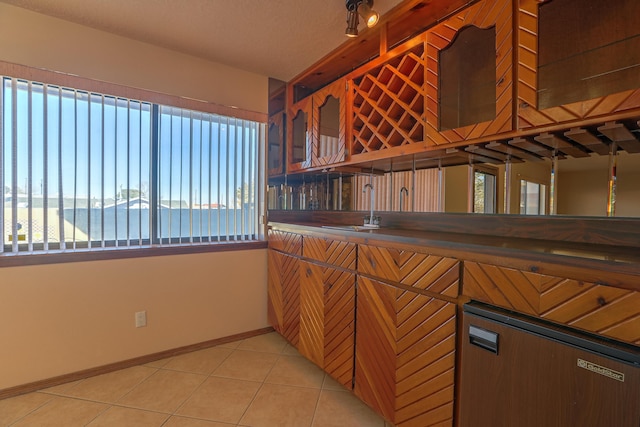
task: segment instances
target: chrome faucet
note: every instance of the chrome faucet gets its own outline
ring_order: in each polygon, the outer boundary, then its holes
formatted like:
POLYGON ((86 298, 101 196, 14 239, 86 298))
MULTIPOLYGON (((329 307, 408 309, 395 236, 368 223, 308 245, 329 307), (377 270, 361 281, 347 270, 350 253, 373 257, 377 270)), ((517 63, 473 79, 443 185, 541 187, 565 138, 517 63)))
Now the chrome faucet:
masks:
POLYGON ((403 197, 404 195, 408 196, 409 193, 407 187, 403 186, 400 190, 400 194, 399 199, 400 197, 399 204, 400 202, 399 211, 402 212, 403 208, 403 197))
POLYGON ((376 223, 375 218, 373 214, 374 212, 374 189, 372 185, 373 184, 368 183, 364 185, 363 189, 363 193, 366 193, 367 187, 370 191, 370 212, 369 221, 367 224, 365 221, 365 225, 373 227, 377 227, 379 225, 377 224, 376 223))

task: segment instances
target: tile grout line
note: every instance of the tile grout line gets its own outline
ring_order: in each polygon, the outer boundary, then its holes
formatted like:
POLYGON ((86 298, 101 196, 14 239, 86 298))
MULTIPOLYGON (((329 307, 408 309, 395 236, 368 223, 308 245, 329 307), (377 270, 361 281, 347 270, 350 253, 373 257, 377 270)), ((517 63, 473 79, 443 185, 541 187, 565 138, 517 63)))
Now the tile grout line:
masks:
MULTIPOLYGON (((123 407, 133 409, 141 409, 143 408, 138 408, 127 406, 123 403, 119 402, 123 399, 129 395, 136 389, 141 385, 148 381, 148 380, 156 375, 160 372, 161 368, 155 368, 156 370, 155 372, 144 379, 137 384, 124 394, 117 399, 113 404, 113 405, 117 405, 123 407)), ((151 411, 154 412, 156 411, 151 411)))
POLYGON ((104 405, 106 407, 84 425, 90 424, 114 407, 164 415, 166 419, 159 425, 164 426, 174 417, 183 417, 194 420, 212 422, 213 420, 186 415, 177 414, 186 404, 202 387, 209 378, 222 378, 259 383, 259 386, 237 422, 228 425, 250 427, 250 425, 243 425, 241 422, 266 384, 318 391, 309 426, 312 427, 316 421, 321 398, 329 377, 325 372, 319 387, 303 385, 273 383, 267 381, 278 364, 287 359, 298 358, 308 360, 298 353, 293 346, 278 334, 284 343, 277 352, 269 351, 270 346, 266 345, 267 351, 261 350, 259 345, 253 348, 239 348, 246 339, 239 341, 234 347, 219 347, 228 349, 229 353, 222 358, 209 373, 204 374, 187 370, 174 369, 166 366, 176 357, 169 358, 162 366, 151 366, 147 364, 135 365, 139 367, 143 367, 153 370, 151 374, 139 380, 125 392, 111 401, 102 401, 86 397, 72 396, 64 393, 70 392, 88 379, 81 380, 76 384, 61 392, 38 390, 34 392, 48 397, 48 399, 9 425, 15 425, 58 399, 67 399, 104 405), (156 376, 161 372, 177 372, 201 376, 202 380, 175 409, 165 412, 160 410, 150 409, 128 405, 122 401, 140 386, 156 376), (276 356, 273 363, 260 381, 230 377, 216 376, 215 372, 229 359, 241 352, 271 354, 276 356))
POLYGON ((16 420, 10 423, 9 426, 12 426, 29 416, 50 403, 53 399, 54 401, 55 396, 52 396, 50 399, 44 402, 43 403, 16 420))
POLYGON ((242 420, 246 415, 249 409, 264 386, 268 377, 273 370, 279 360, 284 356, 284 352, 287 347, 285 343, 279 353, 276 353, 278 356, 273 364, 266 374, 260 385, 256 391, 253 397, 243 412, 235 426, 249 427, 244 425, 240 424, 242 420))
MULTIPOLYGON (((162 424, 164 425, 171 417, 176 416, 180 416, 176 414, 193 396, 198 390, 200 390, 204 383, 210 378, 214 371, 226 361, 237 349, 228 349, 231 350, 215 368, 213 368, 209 374, 205 375, 203 380, 189 395, 171 414, 169 418, 162 424)), ((216 347, 211 347, 214 348, 216 347)))
POLYGON ((326 372, 325 372, 321 386, 318 395, 314 409, 313 415, 311 419, 310 427, 313 427, 314 423, 316 419, 316 415, 317 415, 320 403, 320 401, 325 384, 327 376, 326 372))
MULTIPOLYGON (((107 405, 107 406, 104 410, 100 412, 89 421, 84 425, 86 426, 90 424, 102 415, 112 408, 112 405, 107 405)), ((91 402, 94 403, 98 403, 96 402, 91 402)))

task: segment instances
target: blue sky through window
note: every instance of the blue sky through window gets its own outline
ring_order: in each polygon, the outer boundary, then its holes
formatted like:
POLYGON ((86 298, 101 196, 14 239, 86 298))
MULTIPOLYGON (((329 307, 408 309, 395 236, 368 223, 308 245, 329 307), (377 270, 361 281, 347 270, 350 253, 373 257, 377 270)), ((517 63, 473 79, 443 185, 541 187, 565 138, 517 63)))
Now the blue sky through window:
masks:
MULTIPOLYGON (((211 235, 223 220, 217 213, 212 227, 211 210, 227 209, 242 210, 248 202, 256 215, 253 200, 256 194, 258 124, 233 118, 163 106, 158 106, 157 177, 155 188, 152 173, 153 121, 154 107, 149 103, 7 78, 3 78, 2 172, 5 229, 12 233, 10 223, 18 221, 10 208, 12 198, 17 196, 19 208, 33 207, 30 215, 41 216, 41 223, 57 224, 59 218, 52 217, 47 208, 39 211, 35 207, 57 208, 62 203, 65 219, 76 226, 78 220, 84 221, 91 238, 104 239, 105 222, 115 221, 113 238, 148 238, 150 193, 157 188, 158 209, 170 209, 164 226, 168 227, 177 220, 173 230, 164 230, 160 217, 160 237, 182 237, 186 234, 211 235), (128 210, 139 209, 134 219, 128 213, 125 222, 116 210, 115 218, 108 218, 104 210, 136 199, 137 206, 127 205, 128 210), (208 214, 198 211, 208 209, 208 214)), ((218 233, 231 234, 245 233, 241 226, 248 218, 227 212, 223 227, 218 233)))

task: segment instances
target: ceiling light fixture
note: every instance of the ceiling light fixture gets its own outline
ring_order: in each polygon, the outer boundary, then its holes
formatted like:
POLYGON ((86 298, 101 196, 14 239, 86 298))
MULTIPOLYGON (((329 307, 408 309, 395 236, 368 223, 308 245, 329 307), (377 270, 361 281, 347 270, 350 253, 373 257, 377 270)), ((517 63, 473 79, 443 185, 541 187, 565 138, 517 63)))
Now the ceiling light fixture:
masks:
POLYGON ((347 18, 347 27, 345 34, 349 37, 358 37, 358 25, 359 21, 358 14, 362 17, 368 28, 370 28, 376 25, 379 20, 379 15, 376 11, 372 9, 373 5, 373 0, 346 0, 347 18))

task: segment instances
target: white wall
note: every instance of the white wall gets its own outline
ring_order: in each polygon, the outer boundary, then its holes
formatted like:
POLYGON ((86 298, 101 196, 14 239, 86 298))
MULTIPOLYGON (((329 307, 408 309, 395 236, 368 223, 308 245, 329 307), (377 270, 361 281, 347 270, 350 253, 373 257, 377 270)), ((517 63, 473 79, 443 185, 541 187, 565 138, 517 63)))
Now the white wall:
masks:
MULTIPOLYGON (((558 213, 565 215, 594 216, 606 216, 609 190, 609 156, 593 156, 587 159, 575 159, 559 162, 558 195, 558 213)), ((620 217, 640 217, 640 154, 629 154, 622 152, 618 155, 617 164, 617 172, 615 216, 620 217)))
MULTIPOLYGON (((257 250, 45 265, 0 268, 0 389, 28 383, 161 351, 266 327, 266 250, 257 250), (134 311, 148 310, 148 327, 135 329, 134 311)), ((0 3, 0 60, 35 67, 68 73, 112 83, 197 99, 263 113, 267 113, 268 77, 257 75, 27 11, 0 3)))
POLYGON ((43 15, 0 2, 0 60, 77 75, 98 80, 216 103, 267 114, 268 100, 268 77, 259 75, 122 37, 43 15))
POLYGON ((469 190, 468 186, 469 180, 469 165, 462 165, 460 166, 453 166, 444 168, 445 192, 445 199, 444 203, 445 207, 445 212, 450 213, 464 213, 468 212, 468 204, 469 190))
POLYGON ((266 327, 266 250, 209 253, 5 268, 0 269, 0 389, 14 386, 192 344, 266 327), (147 327, 135 328, 134 312, 147 310, 147 327))

